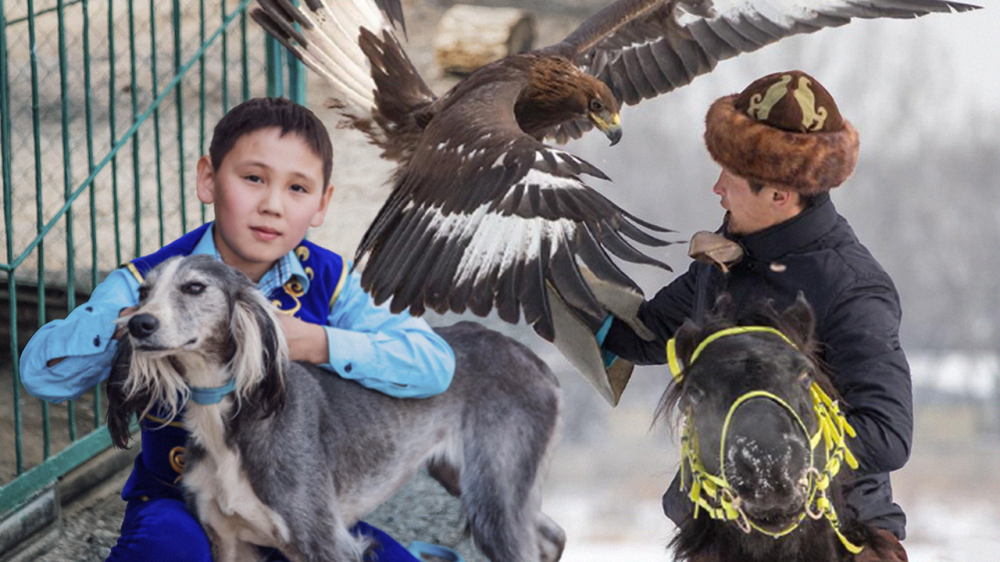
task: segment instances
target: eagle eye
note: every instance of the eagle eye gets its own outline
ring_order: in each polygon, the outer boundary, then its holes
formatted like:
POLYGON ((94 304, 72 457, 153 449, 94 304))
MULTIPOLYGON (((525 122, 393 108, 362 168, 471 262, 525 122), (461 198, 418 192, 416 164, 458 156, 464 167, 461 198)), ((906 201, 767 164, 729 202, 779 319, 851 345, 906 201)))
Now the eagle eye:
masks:
POLYGON ((602 112, 605 108, 604 104, 600 100, 595 98, 590 101, 590 111, 597 113, 602 112))

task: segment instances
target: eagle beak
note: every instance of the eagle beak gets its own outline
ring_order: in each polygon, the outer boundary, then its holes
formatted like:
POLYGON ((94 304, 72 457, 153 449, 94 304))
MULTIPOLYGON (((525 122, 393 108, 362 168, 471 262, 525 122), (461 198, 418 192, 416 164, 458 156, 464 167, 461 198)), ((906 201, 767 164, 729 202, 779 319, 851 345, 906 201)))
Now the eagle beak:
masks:
POLYGON ((620 118, 618 113, 610 114, 606 113, 599 115, 591 113, 590 117, 595 126, 604 133, 611 142, 611 146, 616 145, 620 140, 622 136, 622 131, 620 123, 620 118))

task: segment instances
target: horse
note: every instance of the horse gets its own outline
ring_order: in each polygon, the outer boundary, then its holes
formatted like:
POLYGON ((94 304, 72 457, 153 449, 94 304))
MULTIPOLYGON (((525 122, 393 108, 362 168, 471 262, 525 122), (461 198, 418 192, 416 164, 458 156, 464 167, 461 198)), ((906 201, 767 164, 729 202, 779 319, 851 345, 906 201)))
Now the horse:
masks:
POLYGON ((845 475, 858 464, 846 441, 855 434, 841 410, 840 396, 816 357, 812 336, 815 322, 811 308, 801 295, 790 307, 778 313, 770 302, 757 303, 736 319, 730 299, 723 296, 705 322, 686 321, 667 345, 668 364, 674 377, 663 396, 655 416, 681 421, 681 486, 694 508, 669 545, 678 561, 692 562, 769 561, 849 562, 865 549, 876 554, 888 550, 888 544, 873 528, 857 520, 853 510, 844 504, 840 491, 845 475))

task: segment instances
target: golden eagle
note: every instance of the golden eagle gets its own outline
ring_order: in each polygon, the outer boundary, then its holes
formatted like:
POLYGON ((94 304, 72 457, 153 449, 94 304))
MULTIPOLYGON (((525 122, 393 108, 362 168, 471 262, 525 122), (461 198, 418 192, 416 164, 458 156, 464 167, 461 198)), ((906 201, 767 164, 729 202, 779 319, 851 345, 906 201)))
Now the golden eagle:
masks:
POLYGON ((629 240, 648 246, 663 246, 662 229, 634 217, 589 187, 582 176, 607 177, 593 165, 542 141, 566 142, 596 126, 615 143, 621 136, 618 109, 685 85, 723 60, 793 35, 848 23, 853 18, 910 18, 932 12, 963 11, 974 7, 945 0, 620 0, 595 14, 558 44, 505 58, 478 69, 438 98, 421 79, 397 39, 395 28, 405 29, 400 0, 260 0, 252 17, 332 87, 331 97, 349 125, 365 133, 386 158, 397 162, 391 195, 364 236, 356 255, 356 263, 365 262, 361 283, 378 304, 391 298, 391 310, 473 312, 482 316, 494 309, 502 319, 516 324, 521 314, 542 338, 554 342, 611 403, 616 403, 629 373, 604 374, 593 335, 610 312, 630 324, 640 335, 653 336, 635 317, 643 297, 640 289, 610 258, 670 268, 636 249, 629 240))

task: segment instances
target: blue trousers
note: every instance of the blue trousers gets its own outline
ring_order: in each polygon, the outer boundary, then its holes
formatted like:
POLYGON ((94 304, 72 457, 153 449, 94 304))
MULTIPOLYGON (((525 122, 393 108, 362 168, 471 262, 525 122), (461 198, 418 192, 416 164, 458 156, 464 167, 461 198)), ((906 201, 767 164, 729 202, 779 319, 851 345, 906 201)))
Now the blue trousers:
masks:
MULTIPOLYGON (((212 562, 210 546, 208 539, 201 526, 187 510, 182 501, 168 498, 152 498, 146 501, 134 500, 128 502, 119 539, 106 562, 212 562)), ((378 544, 366 558, 364 562, 420 562, 401 545, 382 531, 363 522, 359 522, 351 532, 371 536, 378 544)), ((273 550, 265 553, 269 562, 287 562, 286 558, 273 550)))

